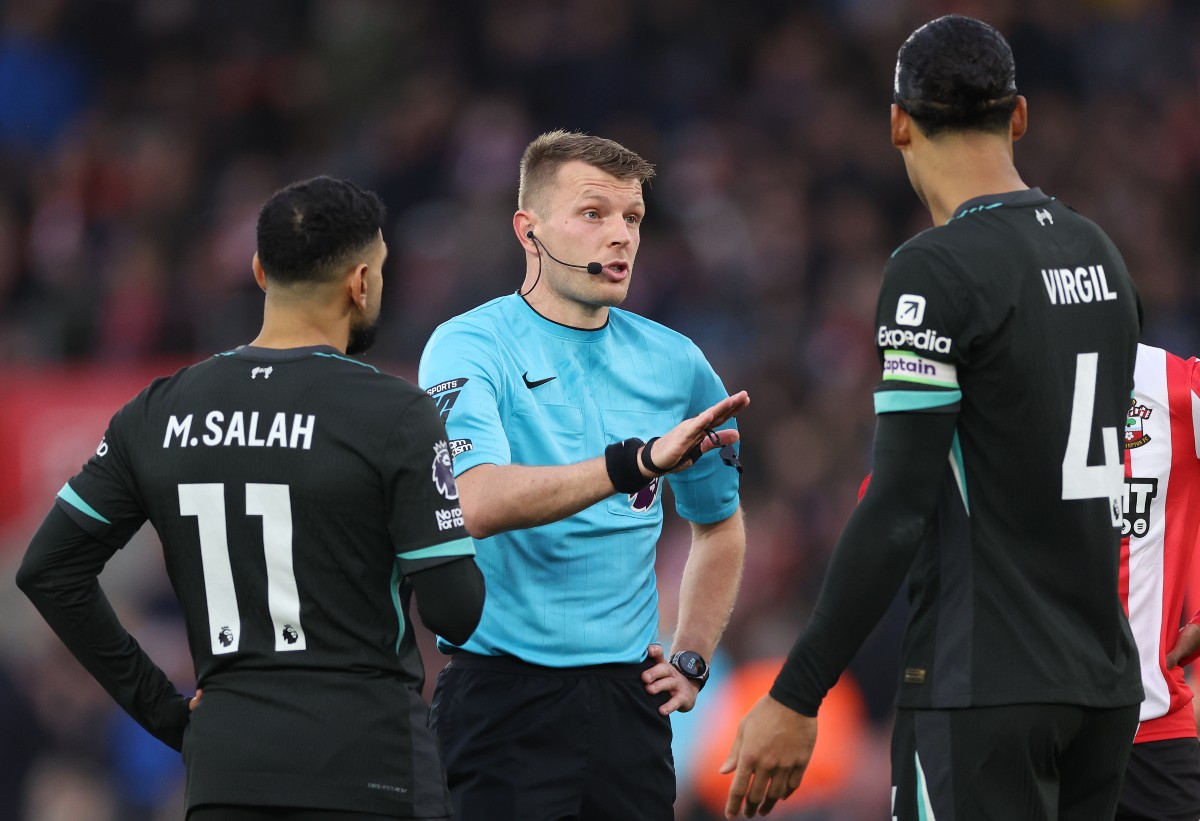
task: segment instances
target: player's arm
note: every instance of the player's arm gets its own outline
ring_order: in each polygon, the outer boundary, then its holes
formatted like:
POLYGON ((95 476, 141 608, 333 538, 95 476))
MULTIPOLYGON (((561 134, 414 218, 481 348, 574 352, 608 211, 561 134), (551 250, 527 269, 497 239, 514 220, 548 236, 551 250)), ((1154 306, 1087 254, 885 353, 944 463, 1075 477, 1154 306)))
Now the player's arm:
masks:
POLYGON ((817 710, 824 697, 893 600, 906 575, 934 513, 953 438, 957 416, 953 413, 886 413, 879 416, 874 447, 874 472, 865 496, 850 517, 833 552, 820 595, 809 624, 794 645, 772 689, 743 720, 722 772, 736 771, 725 813, 730 818, 736 817, 744 801, 747 816, 767 811, 798 787, 815 743, 817 710))
POLYGON ((482 614, 485 597, 485 586, 482 574, 472 557, 467 556, 411 574, 410 578, 417 598, 418 611, 425 626, 456 646, 465 643, 477 627, 482 614))
POLYGON ((505 531, 542 525, 568 517, 617 492, 634 493, 657 475, 686 469, 695 463, 698 454, 738 441, 738 432, 733 429, 715 431, 715 441, 704 432, 730 420, 749 404, 748 393, 742 391, 722 400, 655 439, 652 446, 643 443, 623 451, 613 452, 620 445, 613 445, 605 455, 574 464, 558 466, 539 466, 480 464, 466 470, 458 479, 464 516, 468 530, 474 538, 484 538, 505 531), (648 462, 668 470, 654 470, 647 466, 648 462))
POLYGON ((917 549, 933 515, 944 476, 957 418, 955 414, 890 413, 879 416, 874 449, 874 474, 862 500, 851 515, 834 550, 818 601, 807 627, 793 647, 771 691, 772 698, 801 714, 816 716, 818 706, 894 598, 914 558, 917 549))
MULTIPOLYGON (((710 661, 729 620, 741 580, 746 546, 743 516, 740 508, 723 521, 707 524, 691 523, 692 533, 691 547, 681 580, 678 624, 672 644, 672 652, 693 651, 710 661)), ((700 688, 665 660, 669 657, 658 644, 651 646, 650 657, 658 664, 642 673, 649 693, 670 692, 670 699, 658 709, 664 715, 674 711, 687 712, 693 708, 700 688)))
POLYGON ((58 506, 53 507, 32 539, 17 574, 16 583, 79 662, 140 725, 168 746, 180 751, 189 713, 189 699, 181 694, 119 621, 97 580, 99 574, 115 550, 81 528, 58 506))
POLYGON ((456 645, 466 641, 479 623, 485 599, 485 582, 474 560, 474 545, 463 527, 458 490, 452 472, 445 428, 432 400, 420 394, 397 412, 397 421, 380 456, 388 499, 390 530, 396 548, 399 567, 413 587, 421 620, 429 629, 456 645))

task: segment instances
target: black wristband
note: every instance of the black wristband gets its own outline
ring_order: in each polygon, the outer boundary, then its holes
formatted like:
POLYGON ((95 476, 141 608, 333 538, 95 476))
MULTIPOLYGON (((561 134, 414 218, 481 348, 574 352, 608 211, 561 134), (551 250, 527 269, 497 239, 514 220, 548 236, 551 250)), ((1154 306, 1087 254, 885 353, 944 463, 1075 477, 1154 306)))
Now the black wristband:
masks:
POLYGON ((672 466, 665 468, 661 467, 654 463, 651 457, 652 446, 661 437, 652 437, 645 445, 642 451, 641 462, 645 469, 660 475, 676 469, 683 465, 697 461, 702 454, 702 444, 700 441, 692 448, 678 461, 672 466))
POLYGON ((654 437, 646 442, 641 454, 641 464, 647 470, 660 475, 667 472, 672 468, 664 468, 660 467, 652 461, 651 454, 652 446, 661 437, 654 437))
POLYGON ((609 445, 605 450, 605 463, 608 476, 617 492, 631 494, 638 492, 651 481, 641 473, 637 463, 639 449, 643 447, 643 441, 634 437, 609 445))

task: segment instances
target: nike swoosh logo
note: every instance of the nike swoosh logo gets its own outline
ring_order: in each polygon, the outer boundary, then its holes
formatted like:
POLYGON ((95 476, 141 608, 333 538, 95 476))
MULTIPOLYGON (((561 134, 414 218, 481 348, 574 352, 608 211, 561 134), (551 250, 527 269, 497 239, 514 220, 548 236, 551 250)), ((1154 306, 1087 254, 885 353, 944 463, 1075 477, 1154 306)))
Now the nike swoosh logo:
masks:
POLYGON ((557 378, 555 375, 547 378, 534 381, 530 381, 528 378, 528 372, 522 373, 522 378, 526 387, 530 389, 533 389, 549 382, 557 378))

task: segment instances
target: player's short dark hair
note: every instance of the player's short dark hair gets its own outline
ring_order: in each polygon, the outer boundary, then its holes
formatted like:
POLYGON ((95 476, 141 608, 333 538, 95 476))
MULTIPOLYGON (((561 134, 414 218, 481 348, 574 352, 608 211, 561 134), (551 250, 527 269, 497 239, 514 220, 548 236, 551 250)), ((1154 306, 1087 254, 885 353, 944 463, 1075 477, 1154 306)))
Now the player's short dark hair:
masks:
POLYGON ((527 146, 521 161, 517 208, 541 212, 545 209, 544 193, 554 180, 561 165, 573 161, 581 161, 620 180, 630 180, 642 185, 656 174, 653 165, 634 152, 612 140, 580 133, 557 130, 540 135, 527 146))
POLYGON ((320 176, 294 183, 276 192, 260 209, 257 225, 257 248, 259 260, 269 280, 282 285, 312 284, 326 282, 376 241, 385 218, 385 208, 378 196, 349 181, 320 176))
POLYGON ((911 116, 928 137, 950 131, 1002 131, 1008 128, 1017 100, 1014 59, 1009 44, 995 28, 979 20, 961 15, 947 15, 929 22, 912 33, 899 50, 895 71, 894 102, 911 116))

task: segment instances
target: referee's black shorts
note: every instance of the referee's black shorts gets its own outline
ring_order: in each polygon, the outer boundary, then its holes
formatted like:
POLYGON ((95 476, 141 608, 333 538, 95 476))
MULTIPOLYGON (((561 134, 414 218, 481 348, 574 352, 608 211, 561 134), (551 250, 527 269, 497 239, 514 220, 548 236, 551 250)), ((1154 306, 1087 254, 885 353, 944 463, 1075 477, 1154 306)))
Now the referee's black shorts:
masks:
POLYGON ((429 722, 439 741, 457 821, 548 821, 567 818, 582 821, 672 821, 676 787, 669 718, 657 712, 668 696, 647 694, 640 675, 651 663, 602 665, 561 669, 531 665, 509 657, 487 657, 458 652, 438 677, 429 722))
POLYGON ((1126 771, 1116 815, 1117 821, 1197 821, 1200 817, 1200 741, 1193 737, 1134 743, 1126 771))
POLYGON ((1138 720, 1139 706, 1104 709, 1054 704, 1027 704, 953 709, 898 709, 892 744, 893 816, 896 821, 1059 821, 1102 821, 1112 819, 1138 720))

